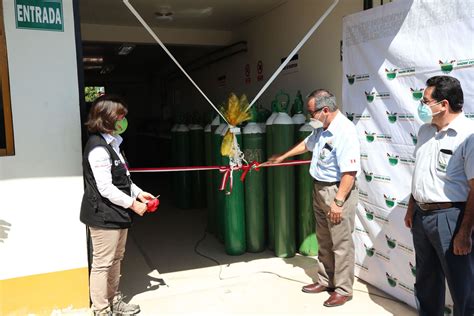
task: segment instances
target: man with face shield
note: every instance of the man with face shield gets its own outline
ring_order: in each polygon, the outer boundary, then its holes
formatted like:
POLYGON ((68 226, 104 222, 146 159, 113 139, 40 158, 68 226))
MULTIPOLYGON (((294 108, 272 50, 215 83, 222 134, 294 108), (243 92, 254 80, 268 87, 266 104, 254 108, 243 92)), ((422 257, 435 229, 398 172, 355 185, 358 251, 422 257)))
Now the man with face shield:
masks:
POLYGON ((330 297, 324 302, 325 306, 330 307, 343 305, 352 298, 354 275, 354 246, 352 238, 358 195, 355 182, 356 173, 360 171, 360 145, 356 129, 353 123, 344 116, 337 107, 335 97, 326 90, 321 89, 313 91, 308 97, 307 108, 311 116, 311 124, 315 131, 304 140, 285 153, 271 157, 267 163, 279 163, 286 159, 309 151, 313 152, 309 173, 314 178, 313 204, 316 226, 316 232, 319 245, 318 260, 318 271, 315 283, 302 287, 303 292, 312 293, 331 292, 330 297))
POLYGON ((463 112, 463 93, 460 82, 455 78, 448 76, 436 76, 427 80, 423 98, 418 108, 418 115, 425 124, 420 127, 415 152, 416 161, 412 182, 411 196, 405 218, 405 224, 412 232, 416 255, 416 275, 415 294, 420 315, 442 315, 445 302, 445 281, 447 281, 454 304, 454 315, 474 315, 474 255, 472 251, 474 216, 474 122, 466 117, 463 112))

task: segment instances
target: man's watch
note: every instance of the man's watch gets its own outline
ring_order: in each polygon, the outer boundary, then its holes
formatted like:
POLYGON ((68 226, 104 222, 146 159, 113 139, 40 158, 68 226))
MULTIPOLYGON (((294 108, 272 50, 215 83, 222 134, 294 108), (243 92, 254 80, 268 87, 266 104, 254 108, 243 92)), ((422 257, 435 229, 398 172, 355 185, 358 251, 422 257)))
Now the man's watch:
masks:
POLYGON ((341 199, 334 198, 334 203, 335 201, 336 206, 341 207, 343 206, 345 201, 343 200, 339 200, 341 199))

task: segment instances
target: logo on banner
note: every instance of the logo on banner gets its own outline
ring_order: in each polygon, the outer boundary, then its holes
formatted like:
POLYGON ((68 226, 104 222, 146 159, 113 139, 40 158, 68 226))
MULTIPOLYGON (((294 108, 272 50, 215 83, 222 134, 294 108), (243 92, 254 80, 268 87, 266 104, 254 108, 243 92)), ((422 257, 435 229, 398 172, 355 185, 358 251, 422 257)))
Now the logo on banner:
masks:
POLYGON ((387 235, 385 233, 385 237, 386 239, 387 245, 390 249, 394 249, 397 245, 396 239, 391 238, 387 235))
POLYGON ((414 265, 410 262, 409 263, 410 270, 413 276, 416 276, 416 266, 414 265))
POLYGON ((396 68, 385 68, 385 73, 386 77, 389 81, 393 80, 398 77, 412 75, 414 75, 416 71, 415 68, 416 67, 407 67, 409 68, 404 68, 400 69, 396 68))
POLYGON ((375 253, 375 248, 373 247, 367 247, 364 242, 364 245, 366 253, 368 257, 373 257, 375 253))
POLYGON ((397 282, 399 280, 395 277, 391 275, 387 272, 386 271, 386 276, 388 284, 392 287, 396 287, 397 286, 397 282))
POLYGON ((421 98, 422 100, 424 88, 416 89, 416 88, 414 89, 410 87, 410 89, 412 96, 415 101, 419 101, 421 98))
POLYGON ((378 222, 382 223, 383 224, 388 224, 389 222, 389 221, 388 217, 384 216, 383 216, 380 214, 375 214, 375 212, 371 211, 366 208, 364 208, 366 214, 366 218, 370 221, 373 221, 374 219, 378 222))
POLYGON ((411 133, 410 134, 410 135, 412 139, 413 145, 416 145, 417 143, 417 135, 415 135, 411 133))
POLYGON ((474 119, 474 112, 469 112, 471 113, 465 113, 465 116, 470 119, 474 119))
POLYGON ((374 218, 374 212, 369 210, 365 208, 366 216, 366 218, 370 221, 372 221, 374 218))
POLYGON ((459 61, 453 60, 447 61, 439 60, 438 62, 440 66, 442 72, 448 75, 451 71, 463 68, 473 67, 474 65, 474 59, 470 58, 472 59, 457 60, 459 61))
POLYGON ((374 142, 375 140, 380 141, 382 141, 391 142, 391 138, 392 138, 390 135, 373 133, 371 132, 364 131, 365 133, 365 137, 367 142, 370 143, 374 142))
POLYGON ((412 158, 408 157, 401 157, 397 155, 392 155, 389 153, 387 153, 388 161, 391 166, 396 166, 399 162, 403 164, 409 165, 413 165, 415 162, 416 161, 412 158))
POLYGON ((454 64, 456 61, 457 60, 445 61, 439 60, 439 64, 441 68, 441 71, 446 74, 450 73, 454 68, 454 64))
POLYGON ((370 115, 362 114, 350 113, 346 112, 346 116, 350 121, 359 120, 370 120, 371 118, 371 116, 370 115))
POLYGON ((377 174, 363 170, 364 175, 365 179, 367 182, 371 182, 373 180, 386 183, 390 182, 391 180, 390 176, 388 176, 377 174))
POLYGON ((372 103, 374 101, 376 92, 368 92, 364 91, 365 93, 366 98, 367 102, 372 103))
POLYGON ((370 80, 370 75, 368 74, 346 74, 346 78, 347 78, 349 84, 352 85, 356 82, 365 81, 370 80))
POLYGON ((395 207, 397 203, 397 199, 394 197, 389 196, 391 195, 386 195, 384 194, 385 203, 387 207, 391 208, 395 207))
POLYGON ((365 135, 366 141, 370 143, 374 141, 377 135, 375 134, 377 133, 373 133, 365 131, 365 135))
POLYGON ((390 93, 386 92, 379 93, 372 91, 373 92, 368 92, 364 91, 366 98, 366 99, 368 103, 372 103, 375 99, 389 99, 390 97, 390 93))
POLYGON ((388 111, 386 111, 387 117, 388 117, 388 121, 393 124, 394 123, 397 121, 397 114, 396 112, 392 113, 388 111))
POLYGON ((393 124, 394 123, 399 119, 401 121, 414 121, 414 115, 413 115, 409 113, 401 113, 399 114, 395 112, 393 113, 386 111, 387 117, 389 122, 393 124))
POLYGON ((393 68, 395 69, 389 69, 385 68, 385 70, 386 76, 388 80, 392 80, 396 78, 398 70, 399 69, 393 68))

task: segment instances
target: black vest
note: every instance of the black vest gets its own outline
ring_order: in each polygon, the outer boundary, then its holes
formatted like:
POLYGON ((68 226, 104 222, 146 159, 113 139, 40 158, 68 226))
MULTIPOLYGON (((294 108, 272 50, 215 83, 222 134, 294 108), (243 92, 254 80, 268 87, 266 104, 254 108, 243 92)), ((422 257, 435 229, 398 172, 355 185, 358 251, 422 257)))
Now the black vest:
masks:
POLYGON ((84 224, 95 227, 115 229, 120 228, 130 228, 132 221, 132 210, 124 208, 111 202, 106 198, 102 197, 99 192, 88 160, 89 153, 96 147, 104 147, 108 152, 112 161, 111 171, 112 177, 112 184, 131 197, 131 182, 130 178, 127 174, 127 169, 126 165, 122 163, 119 157, 110 145, 106 142, 102 136, 98 135, 91 135, 85 147, 83 157, 83 172, 85 183, 85 190, 81 206, 80 219, 84 224))

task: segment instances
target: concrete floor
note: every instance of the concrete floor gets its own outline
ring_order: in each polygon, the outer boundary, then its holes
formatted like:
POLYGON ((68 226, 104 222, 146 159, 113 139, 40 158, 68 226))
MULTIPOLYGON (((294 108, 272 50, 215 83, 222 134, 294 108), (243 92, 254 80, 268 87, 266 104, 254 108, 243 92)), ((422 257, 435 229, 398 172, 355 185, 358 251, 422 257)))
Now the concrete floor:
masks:
MULTIPOLYGON (((158 212, 137 219, 129 233, 126 253, 122 268, 121 289, 126 299, 141 306, 141 315, 306 315, 394 315, 407 316, 416 315, 416 310, 356 278, 353 300, 343 306, 328 308, 321 305, 330 296, 326 293, 314 294, 307 294, 300 291, 303 285, 311 283, 315 275, 316 258, 297 255, 293 258, 276 258, 271 250, 256 254, 249 253, 239 256, 229 256, 225 254, 224 247, 213 235, 205 233, 206 219, 206 211, 201 209, 182 210, 174 208, 168 198, 170 189, 158 183, 168 182, 151 175, 134 175, 134 181, 144 189, 156 194, 161 194, 161 204, 158 212)), ((87 311, 72 311, 58 314, 87 314, 87 311)))

